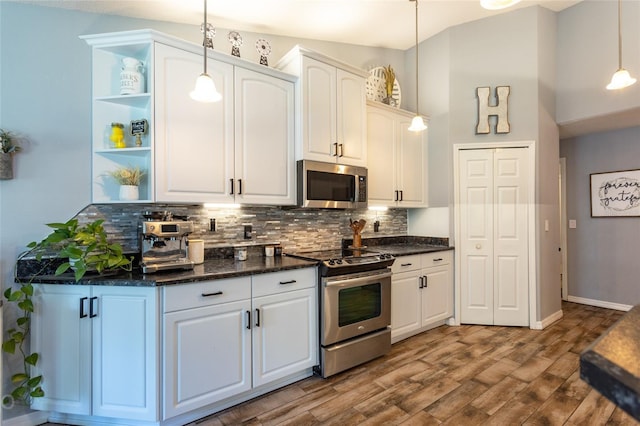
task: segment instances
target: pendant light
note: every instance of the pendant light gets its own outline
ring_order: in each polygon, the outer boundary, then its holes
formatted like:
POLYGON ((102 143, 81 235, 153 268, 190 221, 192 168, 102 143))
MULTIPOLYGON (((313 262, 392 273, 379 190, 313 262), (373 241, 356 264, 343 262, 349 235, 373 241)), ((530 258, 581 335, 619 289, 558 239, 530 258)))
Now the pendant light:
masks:
POLYGON ((618 0, 618 54, 619 60, 618 65, 618 69, 613 75, 610 83, 605 87, 609 90, 616 90, 624 88, 633 85, 637 80, 631 77, 628 71, 622 67, 622 45, 621 22, 621 0, 618 0))
POLYGON ((207 73, 207 31, 206 33, 207 25, 207 0, 204 0, 204 29, 205 27, 203 44, 204 54, 203 52, 204 69, 203 73, 198 76, 194 90, 190 92, 190 97, 194 100, 201 102, 208 102, 206 103, 216 102, 222 99, 221 94, 216 89, 214 81, 207 73))
POLYGON ((490 10, 497 10, 507 8, 519 2, 521 0, 480 0, 480 3, 483 8, 490 10))
POLYGON ((415 1, 415 31, 416 69, 416 116, 412 119, 411 124, 408 130, 416 132, 420 132, 426 129, 427 127, 419 113, 419 104, 418 69, 419 55, 418 50, 418 0, 409 0, 411 1, 415 1))

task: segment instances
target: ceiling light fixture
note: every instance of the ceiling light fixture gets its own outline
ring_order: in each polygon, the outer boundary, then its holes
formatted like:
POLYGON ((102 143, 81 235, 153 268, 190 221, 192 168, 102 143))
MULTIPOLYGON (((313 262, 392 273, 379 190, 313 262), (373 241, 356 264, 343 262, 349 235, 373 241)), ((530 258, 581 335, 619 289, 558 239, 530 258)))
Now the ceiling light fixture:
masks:
POLYGON ((480 3, 483 8, 490 10, 498 10, 502 9, 507 8, 519 2, 521 0, 480 0, 480 3))
POLYGON ((203 73, 198 76, 194 90, 190 92, 190 97, 194 100, 201 102, 216 102, 222 99, 221 95, 217 90, 214 82, 207 72, 207 0, 204 0, 204 29, 205 27, 203 46, 204 54, 203 52, 204 69, 203 73))
POLYGON ((427 127, 419 113, 419 89, 418 82, 419 78, 418 69, 419 58, 418 47, 418 0, 409 0, 411 1, 415 1, 415 45, 416 77, 416 116, 412 119, 411 124, 408 130, 416 132, 420 132, 426 129, 427 127))
POLYGON ((605 87, 609 90, 616 90, 624 88, 633 85, 637 80, 631 77, 628 71, 622 67, 622 44, 621 21, 621 0, 618 0, 618 56, 619 60, 618 65, 618 69, 613 75, 610 83, 605 87))

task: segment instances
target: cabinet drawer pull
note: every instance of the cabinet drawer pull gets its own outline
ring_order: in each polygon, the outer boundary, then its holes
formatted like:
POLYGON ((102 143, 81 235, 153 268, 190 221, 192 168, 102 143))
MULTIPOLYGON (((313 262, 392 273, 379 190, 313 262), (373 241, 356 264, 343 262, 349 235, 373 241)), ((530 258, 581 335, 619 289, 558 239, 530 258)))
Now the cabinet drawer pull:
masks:
POLYGON ((209 293, 202 293, 201 296, 203 297, 207 297, 221 295, 224 293, 221 291, 215 291, 217 292, 209 293))
POLYGON ((442 258, 436 258, 432 260, 435 262, 441 261, 444 259, 442 258))
POLYGON ((232 179, 230 179, 230 195, 234 195, 234 180, 232 179))
POLYGON ((80 299, 80 315, 79 313, 80 318, 84 318, 88 316, 87 315, 84 310, 84 304, 87 299, 88 301, 88 297, 83 297, 81 298, 80 299))
POLYGON ((399 266, 404 267, 412 266, 412 263, 404 263, 399 266))
POLYGON ((247 318, 247 322, 246 329, 251 329, 251 313, 248 309, 246 312, 247 318))
POLYGON ((288 281, 280 281, 279 284, 281 285, 292 284, 298 282, 295 280, 290 280, 288 281))
POLYGON ((255 326, 258 327, 260 326, 260 313, 259 309, 255 309, 256 319, 255 326))
POLYGON ((90 300, 89 306, 90 310, 89 317, 91 318, 98 317, 97 308, 95 313, 94 311, 94 302, 97 301, 98 297, 91 297, 90 300))

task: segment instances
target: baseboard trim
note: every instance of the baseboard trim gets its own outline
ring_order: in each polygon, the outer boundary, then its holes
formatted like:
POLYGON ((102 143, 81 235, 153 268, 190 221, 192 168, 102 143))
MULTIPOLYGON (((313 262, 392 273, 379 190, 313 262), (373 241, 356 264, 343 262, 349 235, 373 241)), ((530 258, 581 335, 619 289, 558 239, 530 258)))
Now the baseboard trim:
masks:
POLYGON ((532 329, 538 330, 542 330, 557 321, 563 318, 563 312, 564 311, 560 310, 545 318, 541 321, 537 321, 531 328, 532 329))
POLYGON ((629 311, 634 305, 628 305, 611 302, 597 300, 579 297, 568 295, 568 301, 571 302, 593 306, 598 307, 616 310, 623 311, 629 311))
POLYGON ((45 411, 35 411, 26 414, 7 419, 3 419, 1 422, 2 426, 33 426, 40 425, 47 422, 49 416, 49 412, 45 411))

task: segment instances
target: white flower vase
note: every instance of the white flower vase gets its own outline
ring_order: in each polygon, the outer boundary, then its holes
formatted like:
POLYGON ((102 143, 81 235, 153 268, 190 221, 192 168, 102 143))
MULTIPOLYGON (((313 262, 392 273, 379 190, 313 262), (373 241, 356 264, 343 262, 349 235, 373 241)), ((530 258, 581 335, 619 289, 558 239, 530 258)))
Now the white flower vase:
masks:
POLYGON ((139 199, 139 190, 138 186, 132 185, 121 185, 119 191, 119 199, 122 201, 133 201, 139 199))

